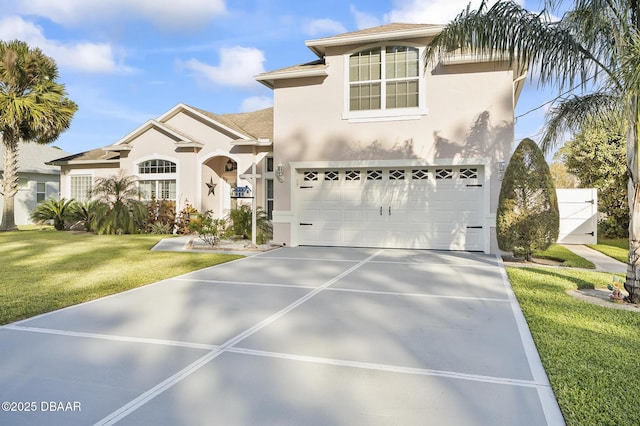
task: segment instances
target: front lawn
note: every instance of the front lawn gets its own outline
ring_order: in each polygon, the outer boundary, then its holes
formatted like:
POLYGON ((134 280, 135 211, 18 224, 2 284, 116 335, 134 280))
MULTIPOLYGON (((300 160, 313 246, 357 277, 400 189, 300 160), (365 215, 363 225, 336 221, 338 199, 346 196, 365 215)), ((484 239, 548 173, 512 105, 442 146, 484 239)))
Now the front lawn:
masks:
POLYGON ((214 253, 182 253, 149 251, 159 240, 168 236, 156 235, 107 235, 79 234, 49 230, 22 230, 24 231, 0 233, 0 325, 133 288, 241 257, 214 253))
POLYGON ((553 244, 546 250, 533 253, 534 258, 554 260, 555 261, 561 262, 561 266, 566 267, 570 267, 591 269, 595 269, 595 265, 591 262, 581 257, 562 246, 558 244, 553 244))
POLYGON ((629 248, 629 239, 610 239, 608 240, 600 240, 598 244, 592 245, 587 246, 617 260, 621 262, 626 264, 628 262, 629 248))
POLYGON ((613 280, 611 274, 587 271, 543 268, 507 268, 507 272, 534 339, 567 425, 640 425, 640 413, 637 396, 640 382, 640 370, 637 364, 637 356, 640 351, 640 309, 632 312, 594 305, 574 298, 565 293, 568 289, 604 287, 613 280))

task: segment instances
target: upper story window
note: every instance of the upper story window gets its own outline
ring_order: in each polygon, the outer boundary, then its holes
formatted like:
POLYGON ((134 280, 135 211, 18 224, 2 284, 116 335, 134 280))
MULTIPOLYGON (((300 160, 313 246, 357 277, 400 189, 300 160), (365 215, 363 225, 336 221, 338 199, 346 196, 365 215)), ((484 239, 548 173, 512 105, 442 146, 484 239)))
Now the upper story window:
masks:
POLYGON ((156 159, 152 160, 149 160, 139 164, 138 169, 139 174, 157 174, 172 173, 176 173, 176 164, 167 160, 156 159))
POLYGON ((383 111, 397 109, 416 108, 420 107, 420 93, 421 89, 419 49, 411 46, 399 46, 394 45, 375 47, 357 52, 349 56, 349 92, 348 112, 379 110, 383 111))

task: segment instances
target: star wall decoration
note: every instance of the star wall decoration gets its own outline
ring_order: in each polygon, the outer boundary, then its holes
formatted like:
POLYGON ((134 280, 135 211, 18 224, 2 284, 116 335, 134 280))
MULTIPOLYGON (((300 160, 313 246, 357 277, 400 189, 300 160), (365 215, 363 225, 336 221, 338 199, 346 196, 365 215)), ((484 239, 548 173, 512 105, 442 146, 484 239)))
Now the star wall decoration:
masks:
POLYGON ((213 183, 213 180, 211 176, 209 183, 205 183, 208 188, 208 194, 206 195, 214 195, 215 197, 215 188, 217 184, 213 183))

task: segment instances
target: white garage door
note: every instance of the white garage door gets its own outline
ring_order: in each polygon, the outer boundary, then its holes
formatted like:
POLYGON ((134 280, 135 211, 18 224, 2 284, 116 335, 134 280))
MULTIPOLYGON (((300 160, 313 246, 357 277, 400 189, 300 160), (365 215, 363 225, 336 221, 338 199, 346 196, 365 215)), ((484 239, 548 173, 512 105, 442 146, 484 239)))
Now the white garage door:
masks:
POLYGON ((346 246, 464 250, 483 250, 483 170, 481 166, 457 167, 421 167, 309 170, 300 171, 298 177, 299 222, 298 227, 298 237, 300 245, 346 246))

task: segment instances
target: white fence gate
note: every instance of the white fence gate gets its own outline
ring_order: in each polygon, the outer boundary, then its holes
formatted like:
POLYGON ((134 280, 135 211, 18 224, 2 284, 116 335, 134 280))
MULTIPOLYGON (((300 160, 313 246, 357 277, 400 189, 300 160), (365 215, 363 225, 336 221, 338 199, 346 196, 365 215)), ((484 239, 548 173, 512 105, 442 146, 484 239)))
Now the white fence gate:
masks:
POLYGON ((598 207, 597 200, 597 189, 593 188, 577 188, 575 189, 557 189, 557 195, 560 218, 560 222, 558 243, 569 244, 597 244, 597 238, 598 207))

